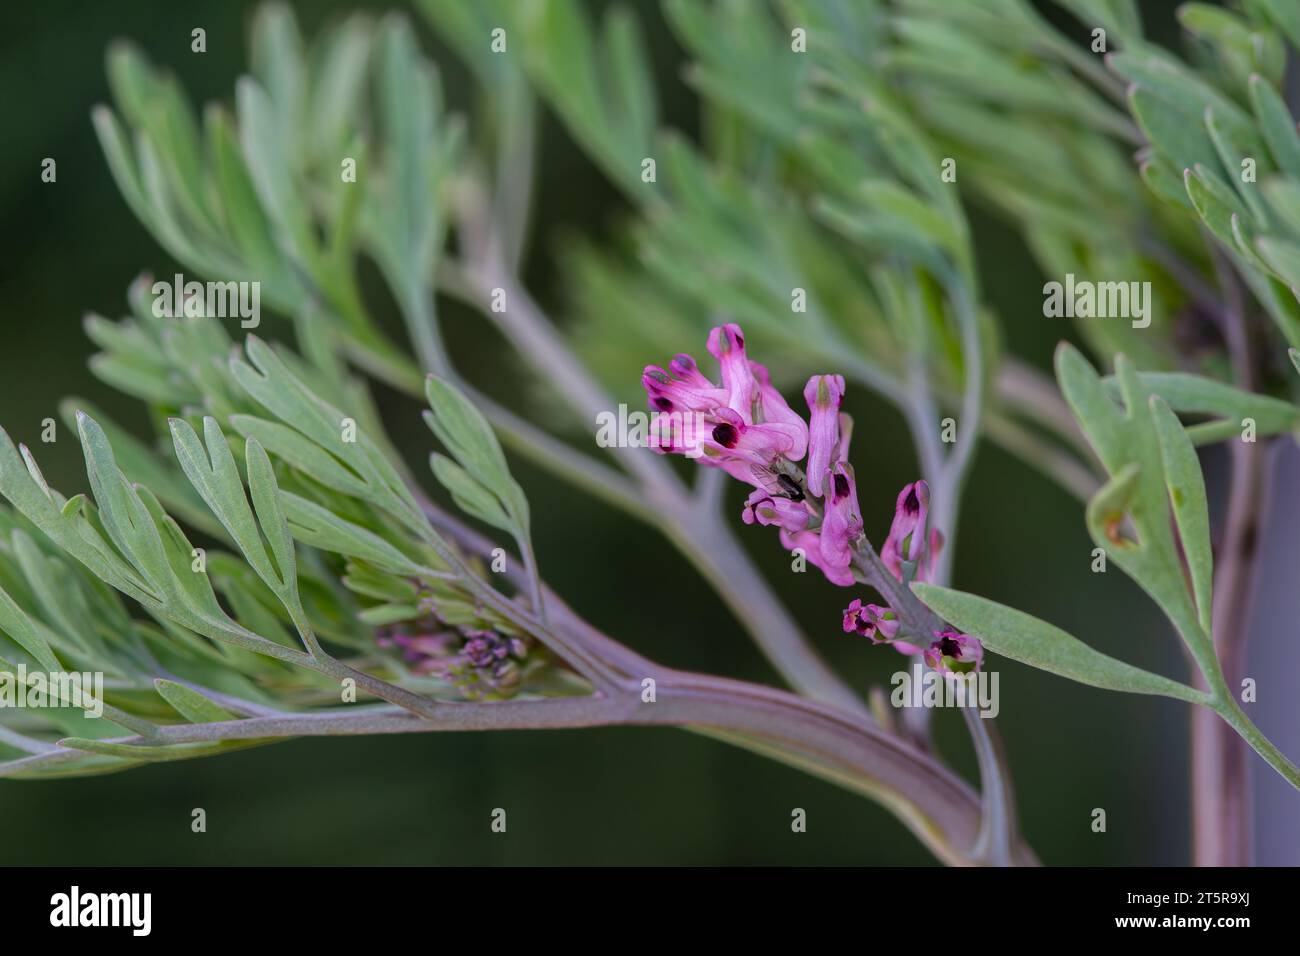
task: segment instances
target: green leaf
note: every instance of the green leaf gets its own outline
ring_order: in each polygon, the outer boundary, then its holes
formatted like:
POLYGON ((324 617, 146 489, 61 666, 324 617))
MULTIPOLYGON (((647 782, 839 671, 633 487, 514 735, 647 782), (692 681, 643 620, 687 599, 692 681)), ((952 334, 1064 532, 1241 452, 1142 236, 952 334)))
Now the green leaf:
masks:
POLYGON ((1290 178, 1276 175, 1261 181, 1260 187, 1267 201, 1269 209, 1276 213, 1293 235, 1300 235, 1300 182, 1290 178))
POLYGON ((332 552, 360 558, 384 569, 412 576, 420 576, 425 570, 384 539, 370 531, 339 517, 329 510, 290 492, 280 491, 280 497, 290 532, 297 539, 313 547, 332 552))
POLYGON ((1280 94, 1263 78, 1256 76, 1251 78, 1249 86, 1252 106, 1261 132, 1278 167, 1292 177, 1300 177, 1300 135, 1297 131, 1296 123, 1280 94))
POLYGON ((350 496, 365 499, 370 492, 367 483, 319 445, 296 430, 280 423, 249 415, 238 414, 230 416, 230 424, 249 440, 255 440, 276 457, 326 486, 350 496))
POLYGON ((1165 482, 1178 529, 1183 554, 1193 585, 1193 593, 1199 611, 1201 627, 1207 634, 1211 633, 1213 580, 1213 560, 1210 537, 1208 508, 1204 480, 1194 446, 1169 404, 1156 395, 1150 401, 1164 467, 1165 482))
POLYGON ((1178 169, 1184 170, 1200 165, 1216 170, 1219 165, 1216 152, 1200 120, 1200 115, 1181 112, 1176 104, 1153 93, 1141 86, 1133 86, 1129 93, 1130 107, 1135 119, 1151 143, 1178 169))
POLYGON ((147 584, 104 538, 99 524, 92 525, 87 517, 89 510, 84 498, 79 496, 67 502, 47 485, 37 464, 25 446, 16 449, 7 433, 0 429, 0 493, 21 513, 61 548, 82 563, 101 579, 124 593, 143 601, 157 600, 147 584))
POLYGON ((1149 392, 1131 363, 1122 354, 1115 359, 1116 379, 1123 409, 1110 398, 1099 376, 1073 347, 1063 344, 1057 351, 1057 370, 1063 394, 1111 478, 1090 502, 1087 511, 1088 526, 1095 543, 1160 605, 1198 660, 1211 661, 1213 653, 1208 632, 1201 628, 1197 606, 1187 586, 1172 526, 1173 520, 1149 392), (1137 537, 1125 533, 1130 524, 1137 537))
POLYGON ((1133 666, 1098 652, 1062 630, 1037 618, 978 596, 929 584, 913 583, 912 589, 925 604, 963 633, 979 638, 986 647, 998 654, 1090 686, 1124 692, 1160 695, 1195 703, 1206 703, 1206 697, 1192 688, 1133 666))
POLYGON ((61 418, 69 427, 76 428, 76 413, 79 408, 97 421, 107 436, 120 468, 131 482, 149 487, 170 510, 181 517, 188 525, 218 537, 224 536, 224 529, 213 517, 201 498, 168 459, 164 459, 154 448, 136 438, 129 432, 106 417, 93 405, 82 400, 69 398, 59 404, 61 418))
POLYGON ((639 22, 626 6, 617 5, 609 8, 601 28, 605 54, 604 59, 613 115, 621 118, 626 129, 625 138, 632 142, 640 140, 648 145, 649 134, 656 122, 656 104, 653 77, 646 54, 646 48, 639 22))
POLYGON ((294 603, 297 604, 297 570, 293 542, 279 500, 279 490, 269 458, 260 443, 255 438, 246 442, 245 453, 249 490, 260 528, 269 545, 281 579, 294 596, 294 603))
POLYGON ((438 480, 451 493, 456 504, 463 511, 489 524, 507 531, 513 530, 514 523, 501 506, 497 497, 452 460, 435 452, 430 457, 431 468, 438 480))
POLYGON ((1256 241, 1256 247, 1260 256, 1287 286, 1294 287, 1300 286, 1300 243, 1261 235, 1256 241))
POLYGON ((61 668, 46 639, 34 625, 27 613, 20 607, 4 589, 0 588, 0 630, 26 651, 49 672, 58 672, 61 668))
MULTIPOLYGON (((245 558, 261 578, 278 595, 290 600, 296 582, 290 549, 288 567, 283 563, 277 568, 272 562, 247 499, 235 460, 223 432, 214 418, 207 416, 203 421, 206 449, 188 422, 173 417, 169 422, 177 457, 185 474, 239 547, 245 558)), ((276 543, 271 536, 278 528, 266 529, 274 547, 276 543)), ((277 561, 283 557, 277 552, 277 561)))
POLYGON ((160 533, 137 490, 130 485, 118 467, 104 432, 93 419, 83 413, 78 413, 78 426, 87 472, 103 526, 110 539, 150 586, 154 593, 160 596, 175 592, 160 533))
POLYGON ((395 516, 416 533, 425 534, 428 529, 427 521, 399 472, 358 424, 354 441, 344 441, 344 422, 348 416, 315 394, 270 347, 255 336, 249 336, 246 344, 247 362, 237 358, 231 360, 230 370, 239 385, 261 405, 352 469, 366 485, 364 499, 395 516))
POLYGON ((158 692, 175 710, 192 723, 208 723, 229 721, 236 719, 233 715, 200 693, 184 685, 163 679, 155 679, 154 685, 158 692))
POLYGON ((1233 230, 1232 221, 1234 215, 1245 214, 1245 210, 1234 195, 1218 181, 1218 177, 1199 164, 1193 169, 1189 169, 1184 172, 1185 187, 1195 209, 1211 232, 1230 250, 1235 248, 1236 242, 1233 230))
POLYGON ((1300 49, 1300 8, 1291 0, 1251 0, 1254 5, 1267 13, 1268 18, 1285 34, 1293 47, 1300 49))
POLYGON ((424 416, 430 428, 470 476, 499 498, 505 510, 521 533, 527 534, 529 522, 528 505, 522 490, 511 476, 504 454, 490 425, 481 413, 459 389, 443 379, 430 375, 426 380, 426 395, 432 410, 424 416))
MULTIPOLYGON (((1184 414, 1200 414, 1217 416, 1221 421, 1194 425, 1187 429, 1195 444, 1203 444, 1239 434, 1244 418, 1255 420, 1257 435, 1272 435, 1287 432, 1300 425, 1300 408, 1280 399, 1245 391, 1220 381, 1182 372, 1145 372, 1138 375, 1143 388, 1167 402, 1173 411, 1184 414)), ((1103 380, 1107 392, 1116 399, 1120 396, 1120 385, 1113 376, 1103 380)))
POLYGON ((103 755, 152 762, 175 761, 222 754, 275 742, 275 739, 233 740, 204 743, 194 743, 163 745, 125 744, 84 738, 71 737, 58 740, 58 746, 103 755))

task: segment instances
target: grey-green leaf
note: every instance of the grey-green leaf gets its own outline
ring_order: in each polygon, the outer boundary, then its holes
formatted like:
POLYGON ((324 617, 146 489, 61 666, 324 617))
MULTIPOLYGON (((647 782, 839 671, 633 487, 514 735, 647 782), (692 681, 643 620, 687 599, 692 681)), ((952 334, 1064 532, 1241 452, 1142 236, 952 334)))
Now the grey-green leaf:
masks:
POLYGON ((1204 480, 1193 444, 1169 404, 1161 398, 1153 396, 1150 403, 1156 428, 1170 501, 1177 525, 1183 553, 1191 577, 1201 625, 1206 634, 1211 633, 1211 604, 1213 588, 1213 560, 1210 538, 1208 508, 1204 480))
POLYGON ((160 695, 179 713, 192 723, 207 723, 228 721, 235 719, 233 715, 200 693, 184 685, 163 679, 155 679, 154 685, 160 695))
POLYGON ((1166 696, 1190 702, 1205 702, 1204 695, 1190 687, 1125 663, 1095 650, 1058 628, 1032 616, 978 596, 929 584, 915 583, 911 588, 924 603, 962 632, 979 638, 987 648, 998 654, 1087 685, 1109 690, 1166 696))

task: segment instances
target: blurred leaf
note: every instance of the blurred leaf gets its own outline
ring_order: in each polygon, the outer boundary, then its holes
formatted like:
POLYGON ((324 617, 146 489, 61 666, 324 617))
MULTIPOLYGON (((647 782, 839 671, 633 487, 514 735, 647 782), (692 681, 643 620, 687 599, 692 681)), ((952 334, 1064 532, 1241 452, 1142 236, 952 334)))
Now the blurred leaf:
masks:
POLYGON ((6 591, 0 588, 0 630, 26 651, 49 672, 56 672, 61 669, 58 661, 50 648, 48 641, 39 633, 26 613, 17 605, 6 591))
POLYGON ((1249 85, 1251 101, 1263 137, 1277 165, 1291 177, 1300 177, 1300 136, 1297 132, 1296 123, 1281 96, 1270 83, 1259 77, 1253 77, 1249 85))

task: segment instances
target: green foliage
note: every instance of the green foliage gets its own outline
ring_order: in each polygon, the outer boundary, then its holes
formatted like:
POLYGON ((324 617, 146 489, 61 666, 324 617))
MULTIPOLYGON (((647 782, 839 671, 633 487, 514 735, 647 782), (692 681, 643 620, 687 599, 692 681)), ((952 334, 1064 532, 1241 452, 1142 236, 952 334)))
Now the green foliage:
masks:
POLYGON ((1087 685, 1122 692, 1163 695, 1190 702, 1203 702, 1205 695, 1186 686, 1124 663, 1094 650, 1064 631, 1029 615, 974 595, 932 585, 917 583, 912 588, 922 601, 962 631, 979 638, 987 648, 1001 655, 1087 685))
MULTIPOLYGON (((1209 635, 1198 621, 1209 619, 1209 604, 1198 608, 1187 588, 1173 530, 1174 526, 1161 435, 1157 428, 1158 416, 1146 388, 1132 366, 1122 355, 1116 361, 1116 374, 1123 402, 1122 406, 1109 396, 1095 371, 1076 350, 1065 346, 1058 350, 1057 369, 1062 391, 1111 479, 1088 505, 1087 520, 1095 544, 1141 585, 1164 610, 1194 653, 1206 653, 1213 659, 1209 635)), ((1187 463, 1177 446, 1185 442, 1190 454, 1190 440, 1182 435, 1167 439, 1171 458, 1181 467, 1187 463)), ((1187 476, 1181 470, 1173 477, 1180 487, 1187 487, 1187 476)), ((1203 542, 1207 554, 1197 559, 1208 561, 1208 540, 1203 542)), ((1194 539, 1185 545, 1198 547, 1203 543, 1194 539)), ((1180 507, 1192 508, 1196 501, 1186 501, 1180 507)), ((1198 501, 1204 509, 1203 488, 1198 501)), ((1188 519, 1200 524, 1206 519, 1188 519)))
MULTIPOLYGON (((440 293, 476 301, 519 269, 527 237, 537 108, 545 105, 623 195, 609 243, 569 242, 557 265, 575 315, 565 334, 594 374, 627 395, 648 357, 675 353, 721 320, 742 322, 781 385, 827 370, 878 392, 908 415, 925 468, 939 468, 953 510, 979 420, 992 440, 1083 485, 1103 482, 1086 505, 1093 540, 1164 609, 1212 685, 1208 696, 1107 657, 1040 620, 945 587, 915 588, 931 607, 999 653, 1095 686, 1211 703, 1229 718, 1210 634, 1213 575, 1209 515, 1196 446, 1230 438, 1250 418, 1261 437, 1296 431, 1298 382, 1267 377, 1268 395, 1236 383, 1226 322, 1261 308, 1276 327, 1250 336, 1267 349, 1300 345, 1300 136, 1280 89, 1289 44, 1300 44, 1300 19, 1283 0, 1246 0, 1234 11, 1192 2, 1178 13, 1194 52, 1188 58, 1147 41, 1134 1, 1057 0, 1077 23, 1107 31, 1104 59, 1022 0, 774 0, 664 0, 662 13, 688 60, 683 75, 700 102, 699 138, 662 128, 656 77, 635 7, 607 4, 598 23, 579 0, 422 0, 422 11, 479 82, 468 136, 444 107, 440 78, 402 17, 348 17, 305 42, 289 7, 269 3, 253 19, 250 74, 237 80, 231 101, 194 112, 177 84, 126 43, 108 53, 113 104, 92 116, 108 165, 129 208, 181 265, 199 278, 258 281, 270 311, 292 322, 298 352, 252 336, 236 344, 214 317, 158 315, 144 276, 131 288, 126 319, 87 318, 96 376, 147 405, 155 435, 141 441, 79 400, 63 407, 81 440, 91 494, 66 497, 48 486, 29 451, 0 436, 0 662, 99 669, 113 677, 105 716, 138 737, 128 742, 62 708, 38 732, 60 734, 68 756, 30 773, 86 773, 215 753, 259 742, 167 742, 165 728, 330 710, 342 677, 360 679, 363 693, 418 711, 466 690, 375 641, 405 625, 426 638, 448 628, 492 632, 529 645, 521 693, 544 693, 568 679, 531 645, 564 646, 547 622, 525 494, 513 477, 494 428, 566 477, 590 474, 583 457, 461 386, 437 328, 440 293), (1046 275, 1152 281, 1160 304, 1150 328, 1081 318, 1076 333, 1116 369, 1105 381, 1072 345, 1057 352, 1063 407, 1039 375, 1001 352, 999 322, 984 296, 966 202, 991 209, 1016 230, 1046 275), (391 443, 358 371, 429 404, 425 419, 444 450, 429 456, 433 474, 462 512, 512 537, 524 565, 530 612, 503 596, 446 527, 391 443), (953 411, 972 424, 961 454, 934 451, 924 429, 953 411), (376 312, 395 304, 419 359, 391 340, 376 312), (1201 312, 1226 316, 1209 348, 1186 345, 1201 312), (363 260, 377 264, 382 288, 362 293, 363 260)), ((545 323, 520 342, 504 327, 518 349, 553 356, 566 342, 545 323)), ((595 483, 644 513, 647 504, 597 470, 595 483)), ((3 743, 0 774, 33 767, 3 743)))

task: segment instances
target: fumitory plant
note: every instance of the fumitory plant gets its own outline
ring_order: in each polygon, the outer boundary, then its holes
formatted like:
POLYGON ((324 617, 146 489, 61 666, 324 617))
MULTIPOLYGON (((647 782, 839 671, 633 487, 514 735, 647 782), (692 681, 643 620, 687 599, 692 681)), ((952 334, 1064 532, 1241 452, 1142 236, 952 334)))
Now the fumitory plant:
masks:
POLYGON ((107 53, 113 105, 96 108, 92 122, 125 204, 185 272, 174 297, 143 275, 130 287, 125 318, 87 317, 97 377, 145 404, 155 434, 142 439, 79 399, 62 408, 84 451, 88 494, 52 489, 29 449, 0 434, 0 665, 9 674, 102 673, 102 719, 73 706, 0 710, 0 777, 35 778, 101 773, 311 736, 646 724, 690 728, 842 785, 887 807, 943 862, 968 866, 1037 863, 1018 826, 1009 760, 991 717, 961 708, 979 780, 974 787, 940 758, 926 713, 895 711, 881 692, 864 696, 824 661, 808 634, 828 634, 932 673, 941 687, 970 686, 1005 657, 1102 690, 1171 697, 1192 707, 1194 858, 1202 864, 1250 862, 1249 750, 1298 788, 1300 772, 1255 726, 1238 696, 1259 557, 1269 450, 1300 428, 1300 136, 1286 92, 1300 41, 1300 8, 1284 0, 1182 6, 1183 51, 1149 41, 1132 0, 772 0, 666 0, 657 6, 685 50, 701 116, 698 137, 664 128, 638 16, 653 11, 558 0, 422 0, 418 10, 472 74, 478 96, 467 118, 445 109, 438 74, 403 15, 352 16, 306 41, 286 5, 265 5, 252 23, 251 68, 230 99, 195 112, 177 83, 126 42, 107 53), (1123 570, 1164 612, 1186 651, 1190 679, 1167 678, 1105 655, 1046 621, 952 586, 963 490, 982 442, 1041 470, 1079 501, 1099 559, 1123 570), (585 621, 550 586, 534 548, 529 498, 511 463, 525 462, 667 539, 748 631, 786 688, 674 669, 585 621), (609 244, 570 239, 559 254, 567 322, 554 323, 524 285, 541 111, 548 110, 627 201, 609 244), (977 207, 1016 231, 1049 284, 1100 290, 1121 314, 1071 308, 1076 345, 1060 344, 1053 379, 1007 349, 966 215, 977 207), (454 363, 443 335, 449 301, 471 307, 533 416, 503 405, 454 363), (750 557, 750 548, 782 549, 841 589, 838 603, 786 609, 750 557), (293 331, 287 342, 238 328, 213 305, 243 282, 293 331), (910 431, 912 449, 892 447, 841 408, 846 393, 873 392, 910 431), (372 387, 399 392, 430 429, 416 456, 389 437, 372 387), (632 399, 648 410, 650 441, 598 449, 593 425, 632 399), (1198 449, 1226 445, 1226 504, 1211 510, 1198 449), (916 480, 881 488, 873 463, 915 455, 916 480), (379 318, 385 304, 400 313, 404 343, 379 318), (1149 290, 1140 318, 1129 286, 1149 290))

